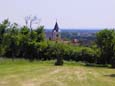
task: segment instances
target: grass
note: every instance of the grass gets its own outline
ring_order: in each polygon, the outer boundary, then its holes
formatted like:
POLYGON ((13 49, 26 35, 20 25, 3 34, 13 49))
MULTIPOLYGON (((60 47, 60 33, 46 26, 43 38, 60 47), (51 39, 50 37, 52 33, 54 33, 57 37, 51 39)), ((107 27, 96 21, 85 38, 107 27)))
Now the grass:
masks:
POLYGON ((0 62, 0 86, 115 86, 115 69, 112 69, 104 67, 88 67, 83 65, 85 64, 73 62, 65 62, 64 66, 54 66, 55 61, 38 61, 30 62, 26 60, 15 60, 13 61, 9 59, 3 60, 5 59, 1 59, 0 62))

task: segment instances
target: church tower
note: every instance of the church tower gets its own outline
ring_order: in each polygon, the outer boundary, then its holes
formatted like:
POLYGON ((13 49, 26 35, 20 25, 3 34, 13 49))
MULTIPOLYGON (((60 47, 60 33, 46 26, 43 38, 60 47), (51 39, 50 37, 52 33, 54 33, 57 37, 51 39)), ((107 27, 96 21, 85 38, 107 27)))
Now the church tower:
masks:
POLYGON ((52 39, 54 40, 58 40, 62 37, 61 36, 60 32, 59 27, 57 22, 57 20, 53 30, 52 31, 52 39))

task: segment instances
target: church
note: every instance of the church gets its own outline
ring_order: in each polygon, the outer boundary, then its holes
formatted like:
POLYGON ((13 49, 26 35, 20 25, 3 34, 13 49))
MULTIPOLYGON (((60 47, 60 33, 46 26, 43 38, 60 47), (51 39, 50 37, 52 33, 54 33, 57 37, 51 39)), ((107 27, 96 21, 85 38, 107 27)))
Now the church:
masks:
POLYGON ((69 40, 63 40, 65 39, 61 38, 61 34, 60 29, 58 25, 57 20, 56 22, 53 29, 52 30, 48 30, 46 33, 45 31, 46 35, 46 39, 48 40, 57 41, 57 40, 61 42, 62 43, 66 44, 79 45, 79 40, 76 39, 76 38, 72 40, 67 41, 69 40))
POLYGON ((50 31, 46 32, 46 38, 50 40, 55 40, 53 41, 57 40, 60 40, 61 39, 61 35, 59 27, 57 21, 56 22, 54 28, 50 31))

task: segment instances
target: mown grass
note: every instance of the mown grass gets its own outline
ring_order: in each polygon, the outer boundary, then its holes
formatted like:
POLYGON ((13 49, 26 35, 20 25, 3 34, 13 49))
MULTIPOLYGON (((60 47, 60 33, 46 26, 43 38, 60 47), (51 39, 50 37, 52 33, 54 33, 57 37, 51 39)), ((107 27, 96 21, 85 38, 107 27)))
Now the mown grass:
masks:
POLYGON ((10 59, 0 59, 0 86, 115 86, 115 69, 108 68, 104 67, 88 67, 83 64, 84 63, 69 62, 64 62, 64 66, 54 66, 55 61, 38 61, 30 62, 26 60, 13 60, 13 61, 10 59))

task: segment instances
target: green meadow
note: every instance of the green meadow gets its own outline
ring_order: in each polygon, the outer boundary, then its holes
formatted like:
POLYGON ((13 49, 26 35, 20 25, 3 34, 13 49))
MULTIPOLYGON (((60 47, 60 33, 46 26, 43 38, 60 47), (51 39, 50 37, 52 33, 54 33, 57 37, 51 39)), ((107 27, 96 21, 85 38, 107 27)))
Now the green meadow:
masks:
POLYGON ((70 61, 69 62, 65 61, 63 66, 54 66, 55 61, 38 61, 30 62, 26 60, 17 60, 5 59, 7 60, 1 59, 0 62, 0 86, 115 86, 115 69, 113 69, 105 67, 91 67, 86 66, 82 63, 78 62, 74 62, 70 61))

